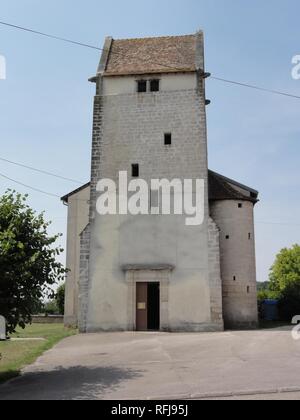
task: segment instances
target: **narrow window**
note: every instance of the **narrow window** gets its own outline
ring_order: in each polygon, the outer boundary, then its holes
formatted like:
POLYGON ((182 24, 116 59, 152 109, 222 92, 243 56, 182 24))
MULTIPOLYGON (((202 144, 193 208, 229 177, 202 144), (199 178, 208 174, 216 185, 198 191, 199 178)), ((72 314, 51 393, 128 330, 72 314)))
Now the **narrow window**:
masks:
POLYGON ((150 91, 153 92, 158 92, 160 89, 160 81, 159 79, 155 79, 150 81, 150 91))
POLYGON ((164 138, 164 144, 167 146, 171 146, 172 144, 172 134, 170 133, 165 133, 164 138))
POLYGON ((230 236, 228 235, 226 235, 226 240, 229 240, 230 238, 230 236))
POLYGON ((242 202, 241 204, 240 202, 238 205, 238 208, 242 208, 243 206, 242 202))
POLYGON ((141 80, 137 81, 137 89, 138 93, 143 93, 147 92, 147 81, 145 80, 141 80))
POLYGON ((139 165, 137 164, 133 164, 132 167, 132 177, 139 177, 139 165))
POLYGON ((248 234, 248 239, 251 240, 251 233, 248 234))
POLYGON ((250 287, 248 285, 247 290, 247 294, 251 293, 250 292, 250 287))
POLYGON ((234 276, 233 279, 233 281, 236 281, 236 276, 234 276))

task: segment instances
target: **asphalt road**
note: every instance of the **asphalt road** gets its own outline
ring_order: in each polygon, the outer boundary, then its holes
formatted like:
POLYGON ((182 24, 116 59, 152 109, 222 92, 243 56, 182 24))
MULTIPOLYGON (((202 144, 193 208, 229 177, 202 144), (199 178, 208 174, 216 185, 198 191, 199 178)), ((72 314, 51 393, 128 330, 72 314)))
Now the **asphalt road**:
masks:
POLYGON ((290 329, 282 330, 189 334, 143 333, 116 333, 81 335, 68 338, 46 353, 34 364, 25 369, 22 376, 0 387, 0 400, 10 399, 25 400, 102 399, 235 399, 300 399, 300 341, 293 340, 290 329))

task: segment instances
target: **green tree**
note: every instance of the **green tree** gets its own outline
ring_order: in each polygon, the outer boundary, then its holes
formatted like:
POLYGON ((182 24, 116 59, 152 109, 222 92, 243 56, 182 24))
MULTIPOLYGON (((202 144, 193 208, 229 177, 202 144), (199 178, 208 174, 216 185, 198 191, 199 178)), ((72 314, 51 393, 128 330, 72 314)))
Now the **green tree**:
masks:
POLYGON ((66 271, 62 265, 56 259, 64 250, 55 246, 56 242, 61 235, 49 236, 47 231, 50 223, 45 221, 44 214, 38 214, 27 205, 27 197, 9 190, 0 199, 0 313, 6 318, 8 333, 12 333, 18 325, 23 328, 31 321, 31 314, 35 312, 43 297, 54 298, 52 286, 64 279, 66 271))
POLYGON ((279 312, 281 320, 290 321, 295 316, 300 314, 300 245, 294 245, 291 249, 284 248, 277 256, 275 262, 270 271, 270 290, 278 294, 279 302, 279 312))
POLYGON ((257 282, 257 289, 260 293, 260 291, 264 291, 269 290, 269 287, 270 283, 268 282, 257 282))
POLYGON ((276 260, 270 271, 270 290, 280 292, 284 291, 287 287, 296 283, 300 282, 300 245, 295 245, 289 249, 285 248, 277 255, 276 260))
POLYGON ((65 294, 65 283, 58 288, 55 299, 56 300, 56 304, 60 315, 64 315, 65 294))
POLYGON ((258 300, 259 302, 263 302, 265 300, 272 299, 270 300, 275 300, 279 298, 280 297, 280 293, 275 291, 268 290, 266 289, 267 290, 262 290, 258 291, 257 297, 258 295, 258 300))
POLYGON ((46 315, 57 315, 59 312, 56 301, 57 300, 53 299, 45 303, 43 310, 46 315))

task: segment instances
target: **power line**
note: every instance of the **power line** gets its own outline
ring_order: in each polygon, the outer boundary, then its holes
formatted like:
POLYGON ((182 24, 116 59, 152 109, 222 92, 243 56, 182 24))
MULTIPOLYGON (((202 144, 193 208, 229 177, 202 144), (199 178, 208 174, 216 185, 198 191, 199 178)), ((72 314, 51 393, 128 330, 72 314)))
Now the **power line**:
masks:
MULTIPOLYGON (((53 39, 72 44, 96 50, 101 51, 105 51, 105 49, 88 44, 72 40, 54 35, 42 32, 28 28, 12 24, 6 22, 0 21, 0 25, 6 26, 15 29, 24 31, 38 35, 53 39)), ((292 98, 295 99, 300 99, 300 96, 276 90, 269 89, 258 86, 226 79, 212 76, 211 78, 218 81, 225 83, 265 92, 292 98)), ((153 63, 163 67, 172 69, 173 70, 181 70, 179 67, 167 65, 163 63, 153 61, 153 63)), ((124 57, 128 57, 124 54, 115 52, 111 52, 112 54, 124 57)))
POLYGON ((9 177, 1 173, 0 172, 0 177, 4 178, 5 179, 15 183, 29 189, 33 190, 33 191, 41 193, 52 197, 59 198, 60 198, 60 196, 49 192, 43 191, 45 190, 38 189, 29 185, 23 183, 9 177))
POLYGON ((295 223, 281 222, 269 222, 257 221, 254 223, 259 224, 266 225, 270 225, 287 226, 291 226, 300 227, 300 224, 295 223))
POLYGON ((296 99, 300 99, 300 96, 295 95, 284 92, 279 91, 270 89, 263 88, 255 85, 245 84, 247 83, 238 82, 221 78, 212 76, 211 79, 212 79, 226 83, 236 85, 253 89, 270 93, 284 96, 289 97, 296 99))
MULTIPOLYGON (((1 21, 0 22, 1 25, 24 31, 49 38, 76 45, 100 51, 104 51, 104 49, 88 44, 72 40, 54 35, 42 32, 16 25, 1 21)), ((212 79, 226 83, 249 88, 253 89, 296 99, 300 99, 300 96, 295 95, 284 92, 264 88, 257 86, 235 81, 229 80, 222 78, 211 76, 212 79)), ((83 184, 80 181, 69 178, 63 177, 53 173, 42 170, 29 166, 15 162, 2 158, 0 158, 2 161, 38 172, 61 179, 80 184, 83 184)), ((22 183, 6 176, 0 173, 0 176, 6 179, 16 183, 37 192, 39 192, 53 197, 60 198, 60 196, 55 194, 49 193, 45 191, 38 189, 22 183)), ((152 63, 157 64, 166 67, 174 69, 180 69, 173 66, 166 65, 162 63, 154 62, 152 63)), ((120 53, 112 52, 116 55, 125 57, 125 55, 120 53)))
POLYGON ((49 38, 54 39, 68 43, 88 48, 101 51, 104 50, 95 46, 79 42, 65 38, 42 32, 27 28, 19 26, 5 22, 0 21, 1 25, 24 31, 32 33, 49 38))
MULTIPOLYGON (((54 35, 46 33, 16 25, 5 22, 0 21, 0 24, 11 28, 24 31, 45 37, 76 45, 92 49, 97 50, 102 52, 107 50, 104 49, 96 46, 72 40, 54 35)), ((153 61, 153 63, 159 65, 163 67, 169 68, 173 70, 180 70, 180 68, 153 61)), ((114 52, 110 52, 121 57, 127 57, 125 54, 114 52)))
POLYGON ((78 184, 84 184, 84 182, 70 178, 65 177, 49 172, 23 164, 8 160, 9 159, 1 158, 0 156, 0 161, 1 161, 17 166, 24 168, 50 176, 67 181, 78 184))
MULTIPOLYGON (((1 173, 0 172, 0 177, 15 183, 29 189, 42 194, 52 197, 61 199, 60 195, 52 193, 33 187, 30 185, 21 182, 11 178, 1 173)), ((255 224, 272 225, 292 226, 299 226, 300 228, 300 224, 283 222, 271 222, 255 221, 255 224)), ((77 201, 87 201, 85 200, 80 200, 80 199, 77 201)), ((55 218, 58 219, 58 218, 59 217, 55 218)))

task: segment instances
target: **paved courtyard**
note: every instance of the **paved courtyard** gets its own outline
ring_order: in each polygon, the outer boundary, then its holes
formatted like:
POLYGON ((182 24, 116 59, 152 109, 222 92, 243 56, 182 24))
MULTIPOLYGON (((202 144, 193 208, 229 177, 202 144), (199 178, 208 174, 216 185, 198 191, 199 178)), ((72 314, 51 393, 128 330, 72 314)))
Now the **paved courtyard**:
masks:
POLYGON ((171 399, 230 398, 279 399, 300 398, 300 342, 292 339, 290 329, 281 330, 271 330, 244 332, 235 332, 191 334, 141 333, 116 333, 81 335, 68 338, 46 353, 34 364, 27 368, 21 377, 0 387, 0 399, 144 399, 171 399))

